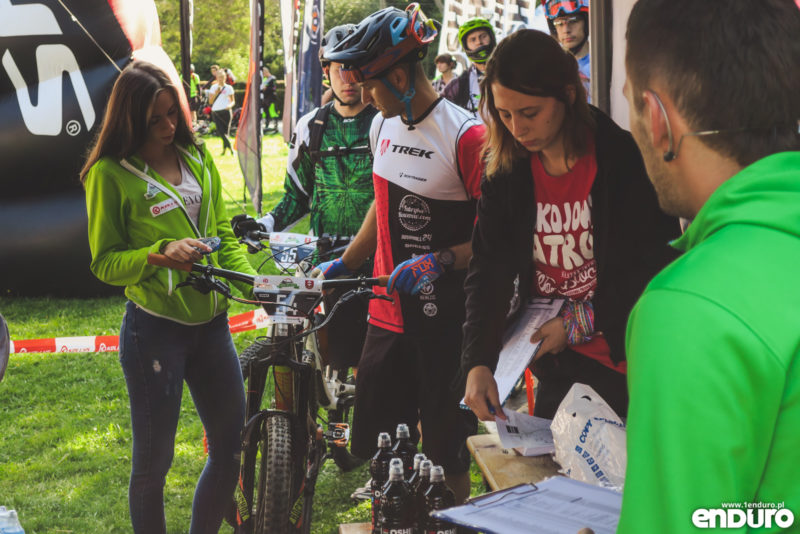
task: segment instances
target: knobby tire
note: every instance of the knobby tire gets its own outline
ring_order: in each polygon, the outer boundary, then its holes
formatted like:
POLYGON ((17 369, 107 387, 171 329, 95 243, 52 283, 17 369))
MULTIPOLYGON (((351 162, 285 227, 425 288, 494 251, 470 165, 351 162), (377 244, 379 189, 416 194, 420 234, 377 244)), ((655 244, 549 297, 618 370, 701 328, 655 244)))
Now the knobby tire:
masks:
POLYGON ((290 534, 292 530, 288 517, 292 507, 293 490, 292 486, 292 446, 291 423, 288 415, 278 414, 267 418, 264 425, 264 432, 260 443, 261 461, 258 485, 258 497, 255 527, 255 534, 290 534))

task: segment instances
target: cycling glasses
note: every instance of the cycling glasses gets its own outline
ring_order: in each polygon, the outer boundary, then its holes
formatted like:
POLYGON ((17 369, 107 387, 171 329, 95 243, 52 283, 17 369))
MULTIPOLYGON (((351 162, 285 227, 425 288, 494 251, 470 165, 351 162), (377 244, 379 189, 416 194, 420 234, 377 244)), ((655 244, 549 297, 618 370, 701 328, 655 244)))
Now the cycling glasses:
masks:
POLYGON ((552 19, 559 16, 559 13, 563 12, 565 16, 579 11, 582 7, 588 9, 588 2, 584 0, 560 0, 562 1, 550 2, 547 5, 547 16, 552 19))
POLYGON ((425 16, 418 3, 412 3, 405 9, 405 18, 396 18, 390 25, 389 30, 391 37, 392 45, 371 61, 359 67, 351 66, 344 66, 338 71, 343 82, 349 84, 359 83, 372 78, 394 65, 413 50, 422 48, 432 42, 439 33, 435 22, 425 16))

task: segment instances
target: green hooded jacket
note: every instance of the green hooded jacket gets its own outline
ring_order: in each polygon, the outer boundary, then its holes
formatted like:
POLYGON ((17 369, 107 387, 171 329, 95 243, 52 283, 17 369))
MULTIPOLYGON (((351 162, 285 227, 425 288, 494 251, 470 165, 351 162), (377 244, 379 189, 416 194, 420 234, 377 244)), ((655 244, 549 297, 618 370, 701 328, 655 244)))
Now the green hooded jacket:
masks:
MULTIPOLYGON (((177 284, 187 279, 188 273, 147 264, 147 253, 161 253, 168 242, 188 238, 219 236, 222 243, 218 251, 205 256, 203 260, 230 270, 256 274, 248 262, 232 231, 223 200, 219 173, 205 148, 190 147, 179 148, 181 156, 202 186, 202 202, 197 227, 189 218, 182 199, 173 186, 166 181, 137 157, 120 160, 109 157, 102 158, 88 171, 85 183, 89 240, 92 257, 91 270, 102 281, 112 285, 124 286, 127 297, 150 314, 190 325, 206 323, 228 308, 227 300, 214 292, 205 295, 188 286, 177 288, 177 284)), ((253 288, 239 283, 238 288, 248 296, 253 288)))
POLYGON ((795 518, 789 531, 800 532, 800 287, 797 282, 800 262, 800 152, 783 152, 758 160, 723 183, 709 198, 683 236, 672 243, 684 253, 651 281, 630 315, 626 339, 630 401, 627 435, 628 460, 619 533, 675 533, 708 531, 695 525, 710 525, 707 509, 723 509, 713 518, 718 529, 721 515, 725 515, 726 532, 779 531, 791 515, 795 518), (748 503, 764 503, 777 509, 748 508, 748 503), (744 515, 744 526, 730 529, 729 516, 737 524, 744 515), (770 524, 769 529, 749 528, 755 524, 770 524))

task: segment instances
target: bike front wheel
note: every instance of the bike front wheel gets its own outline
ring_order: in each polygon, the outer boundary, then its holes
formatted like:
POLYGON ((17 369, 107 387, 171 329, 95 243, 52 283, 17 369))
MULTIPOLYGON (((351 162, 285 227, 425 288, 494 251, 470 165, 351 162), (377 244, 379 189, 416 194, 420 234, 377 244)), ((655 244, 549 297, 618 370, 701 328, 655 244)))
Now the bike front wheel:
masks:
POLYGON ((255 527, 255 534, 290 534, 293 530, 289 519, 292 506, 293 484, 292 485, 293 472, 291 422, 288 415, 280 414, 267 417, 260 445, 261 460, 259 477, 255 527))

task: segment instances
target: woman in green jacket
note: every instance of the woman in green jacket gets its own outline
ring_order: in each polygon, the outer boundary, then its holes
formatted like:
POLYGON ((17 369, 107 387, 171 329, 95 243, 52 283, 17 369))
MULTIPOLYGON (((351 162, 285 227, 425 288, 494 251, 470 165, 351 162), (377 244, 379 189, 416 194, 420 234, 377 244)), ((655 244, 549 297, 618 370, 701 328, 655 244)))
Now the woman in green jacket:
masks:
POLYGON ((129 391, 133 439, 132 470, 129 489, 131 519, 135 533, 161 533, 166 532, 163 499, 164 481, 174 454, 174 444, 184 380, 188 386, 209 440, 209 457, 195 490, 190 533, 217 532, 234 489, 239 467, 240 436, 244 415, 244 397, 242 376, 227 322, 227 300, 179 284, 187 278, 184 272, 147 265, 147 253, 161 253, 178 262, 207 261, 226 268, 255 274, 237 243, 225 211, 218 172, 207 150, 195 141, 179 103, 177 89, 163 71, 145 62, 135 62, 122 73, 114 85, 100 133, 80 174, 85 186, 93 273, 104 282, 125 287, 127 303, 120 336, 120 359, 129 391), (221 238, 219 249, 214 251, 198 239, 215 236, 221 238))

